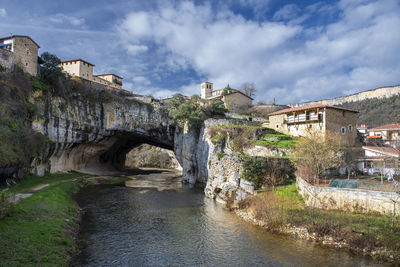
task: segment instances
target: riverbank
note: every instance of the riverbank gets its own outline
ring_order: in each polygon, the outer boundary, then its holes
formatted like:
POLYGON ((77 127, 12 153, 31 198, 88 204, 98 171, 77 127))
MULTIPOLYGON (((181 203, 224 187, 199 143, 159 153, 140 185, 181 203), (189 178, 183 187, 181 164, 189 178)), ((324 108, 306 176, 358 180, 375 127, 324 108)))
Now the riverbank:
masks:
POLYGON ((77 246, 75 240, 76 235, 79 229, 80 215, 80 209, 73 197, 82 187, 90 183, 121 183, 123 178, 113 177, 108 178, 96 177, 75 172, 49 175, 42 177, 31 176, 24 179, 15 186, 8 190, 12 194, 30 195, 25 198, 18 199, 17 203, 13 206, 9 215, 0 220, 0 266, 67 266, 72 257, 77 251, 77 246))
POLYGON ((377 214, 350 213, 341 211, 331 211, 307 208, 298 192, 295 184, 279 187, 274 191, 264 192, 240 202, 239 208, 235 210, 236 214, 245 220, 273 232, 292 236, 298 238, 315 242, 323 246, 346 249, 355 254, 365 255, 373 258, 378 261, 400 262, 400 221, 398 217, 394 218, 377 214))

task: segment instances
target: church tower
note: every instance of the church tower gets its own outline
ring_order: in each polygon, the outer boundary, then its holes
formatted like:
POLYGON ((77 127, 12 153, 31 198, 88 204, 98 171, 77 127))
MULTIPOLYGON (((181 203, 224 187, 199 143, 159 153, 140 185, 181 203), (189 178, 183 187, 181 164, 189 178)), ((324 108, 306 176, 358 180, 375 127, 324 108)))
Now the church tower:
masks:
POLYGON ((213 83, 208 82, 205 82, 201 83, 201 98, 206 99, 212 96, 213 87, 213 83))

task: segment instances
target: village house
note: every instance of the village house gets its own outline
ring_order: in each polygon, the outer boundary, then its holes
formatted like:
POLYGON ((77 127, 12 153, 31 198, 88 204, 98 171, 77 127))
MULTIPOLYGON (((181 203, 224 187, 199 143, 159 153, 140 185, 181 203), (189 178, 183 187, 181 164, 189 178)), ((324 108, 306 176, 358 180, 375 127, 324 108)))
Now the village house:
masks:
POLYGON ((75 60, 62 61, 60 66, 64 72, 71 76, 81 78, 97 83, 110 87, 121 90, 122 88, 122 80, 123 78, 117 75, 113 74, 107 74, 93 75, 94 65, 84 60, 80 59, 73 59, 75 60))
POLYGON ((216 99, 221 99, 224 103, 226 108, 231 112, 238 113, 246 111, 250 106, 251 108, 253 98, 252 98, 240 91, 235 89, 229 88, 229 87, 217 90, 213 90, 213 83, 209 82, 203 82, 201 85, 201 98, 209 100, 216 99))
POLYGON ((313 105, 289 108, 277 111, 269 114, 269 127, 277 131, 294 136, 306 136, 309 131, 320 133, 323 137, 328 133, 339 136, 343 145, 350 146, 355 146, 357 142, 356 117, 357 111, 334 106, 332 106, 321 104, 315 104, 313 105))
POLYGON ((364 124, 362 124, 356 127, 358 132, 359 132, 361 136, 366 137, 368 134, 368 125, 364 124))
POLYGON ((28 36, 18 35, 14 35, 12 36, 0 38, 0 63, 6 70, 13 71, 16 66, 20 67, 23 71, 35 76, 39 73, 39 64, 40 59, 38 56, 38 51, 40 47, 33 39, 28 36))
POLYGON ((399 162, 400 156, 400 152, 397 148, 389 147, 363 146, 364 157, 358 159, 357 168, 364 173, 372 175, 375 174, 381 174, 386 175, 390 177, 398 173, 399 162))
POLYGON ((398 123, 391 123, 393 124, 388 124, 369 129, 367 139, 370 143, 373 139, 375 144, 376 143, 377 143, 393 147, 400 147, 400 124, 398 123))

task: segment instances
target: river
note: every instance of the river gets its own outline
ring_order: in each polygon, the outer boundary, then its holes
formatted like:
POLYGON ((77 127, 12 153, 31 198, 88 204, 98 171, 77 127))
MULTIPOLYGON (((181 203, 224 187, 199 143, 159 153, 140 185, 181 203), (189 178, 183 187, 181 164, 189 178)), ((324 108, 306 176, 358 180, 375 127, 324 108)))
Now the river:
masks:
POLYGON ((85 210, 79 235, 80 252, 74 259, 72 266, 321 266, 375 266, 366 258, 352 255, 345 251, 323 248, 310 242, 273 234, 243 221, 234 214, 228 211, 221 205, 205 197, 202 190, 181 185, 179 175, 172 172, 159 172, 151 174, 131 176, 132 180, 121 186, 94 185, 86 188, 77 195, 78 204, 85 210))

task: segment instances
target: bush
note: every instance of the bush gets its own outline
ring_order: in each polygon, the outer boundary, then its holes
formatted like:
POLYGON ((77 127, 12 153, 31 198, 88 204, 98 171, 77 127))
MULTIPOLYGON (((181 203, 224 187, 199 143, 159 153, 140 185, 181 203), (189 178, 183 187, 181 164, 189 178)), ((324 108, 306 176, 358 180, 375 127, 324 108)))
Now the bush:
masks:
POLYGON ((182 129, 186 122, 189 124, 189 128, 194 128, 199 129, 205 119, 212 117, 220 116, 224 116, 224 113, 228 110, 226 110, 222 101, 218 99, 216 99, 209 101, 202 99, 198 95, 193 95, 190 99, 186 99, 183 95, 179 94, 175 94, 168 104, 169 112, 169 116, 171 119, 171 124, 179 126, 182 129))
POLYGON ((255 183, 257 189, 265 185, 272 187, 283 184, 287 183, 294 175, 294 169, 288 160, 284 159, 274 158, 251 157, 245 159, 242 165, 243 167, 242 178, 249 181, 255 183))
POLYGON ((0 219, 2 219, 8 216, 12 213, 14 206, 14 205, 11 200, 12 196, 8 189, 5 189, 0 191, 0 219))
POLYGON ((0 72, 5 72, 6 70, 6 69, 1 63, 0 65, 0 72))
POLYGON ((354 180, 350 180, 336 179, 331 179, 329 185, 330 187, 343 188, 358 188, 358 181, 354 180))

